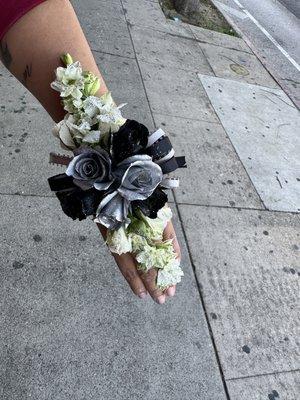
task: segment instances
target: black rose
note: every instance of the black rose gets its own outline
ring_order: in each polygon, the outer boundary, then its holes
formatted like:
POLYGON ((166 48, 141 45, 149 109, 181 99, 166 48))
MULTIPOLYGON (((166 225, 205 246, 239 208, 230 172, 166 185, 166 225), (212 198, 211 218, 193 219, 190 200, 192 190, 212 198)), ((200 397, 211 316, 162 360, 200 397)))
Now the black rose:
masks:
POLYGON ((82 220, 91 215, 95 215, 98 206, 100 202, 102 197, 99 191, 93 188, 88 190, 83 190, 78 187, 70 191, 65 191, 57 192, 56 195, 60 202, 62 209, 66 215, 70 217, 74 220, 77 219, 82 220))
POLYGON ((149 131, 144 125, 134 120, 127 120, 123 126, 121 126, 119 130, 111 135, 111 145, 113 160, 116 164, 131 156, 136 154, 140 154, 144 153, 148 142, 149 131))
POLYGON ((168 197, 166 193, 161 189, 160 188, 156 188, 152 195, 150 196, 145 200, 137 200, 132 202, 131 204, 133 211, 137 210, 141 210, 143 214, 147 216, 148 217, 153 219, 157 217, 157 212, 167 203, 168 197))

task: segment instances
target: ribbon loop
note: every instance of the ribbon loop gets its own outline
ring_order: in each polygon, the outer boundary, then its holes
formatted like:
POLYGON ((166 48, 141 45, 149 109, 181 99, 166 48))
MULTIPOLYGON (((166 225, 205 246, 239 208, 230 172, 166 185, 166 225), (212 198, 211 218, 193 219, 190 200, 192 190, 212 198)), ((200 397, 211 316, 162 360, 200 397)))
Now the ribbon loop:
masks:
POLYGON ((154 162, 161 166, 163 174, 167 174, 174 171, 178 168, 182 168, 186 167, 185 157, 174 157, 175 153, 173 147, 169 138, 165 132, 160 128, 150 135, 148 140, 147 149, 147 154, 151 156, 154 162))

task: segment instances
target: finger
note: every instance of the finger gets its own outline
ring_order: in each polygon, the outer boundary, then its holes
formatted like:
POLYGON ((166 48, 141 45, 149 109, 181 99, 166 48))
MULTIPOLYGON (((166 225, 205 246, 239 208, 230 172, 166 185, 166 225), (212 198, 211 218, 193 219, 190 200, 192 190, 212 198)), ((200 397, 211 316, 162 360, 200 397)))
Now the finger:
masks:
MULTIPOLYGON (((135 295, 139 296, 141 298, 145 298, 147 295, 147 291, 137 271, 135 261, 133 257, 130 253, 125 253, 120 255, 113 253, 112 254, 122 274, 128 283, 135 295)), ((98 223, 97 225, 104 239, 106 238, 107 229, 98 223)))
MULTIPOLYGON (((144 283, 146 288, 153 299, 160 304, 164 303, 167 297, 174 297, 176 289, 176 285, 170 287, 163 292, 163 291, 156 287, 157 270, 152 269, 145 273, 140 275, 144 283)), ((173 225, 171 221, 169 221, 164 231, 164 235, 163 236, 164 240, 172 240, 175 253, 177 254, 177 258, 181 258, 180 246, 179 245, 173 225)))
POLYGON ((128 283, 134 293, 138 296, 143 299, 147 296, 147 290, 137 271, 135 261, 133 257, 130 253, 125 253, 121 255, 116 254, 112 253, 121 272, 124 277, 128 283))
POLYGON ((164 291, 165 295, 168 297, 173 297, 175 295, 176 289, 176 285, 172 285, 174 286, 171 286, 164 291))
POLYGON ((181 252, 180 247, 173 225, 171 221, 169 221, 164 231, 163 238, 165 240, 172 240, 174 250, 177 255, 177 258, 181 259, 181 252))
POLYGON ((166 300, 166 296, 161 289, 160 289, 156 286, 157 270, 153 268, 151 268, 148 272, 140 271, 139 270, 139 274, 146 288, 150 295, 153 299, 155 301, 159 304, 163 304, 166 300))

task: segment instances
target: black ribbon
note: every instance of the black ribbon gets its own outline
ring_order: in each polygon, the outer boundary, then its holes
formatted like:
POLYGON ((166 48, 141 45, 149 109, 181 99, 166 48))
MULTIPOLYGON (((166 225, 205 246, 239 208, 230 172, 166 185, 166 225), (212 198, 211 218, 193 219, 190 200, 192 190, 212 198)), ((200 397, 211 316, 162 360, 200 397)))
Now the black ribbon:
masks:
POLYGON ((147 153, 152 157, 153 161, 157 161, 162 158, 166 156, 173 148, 171 143, 169 137, 165 136, 163 136, 155 142, 149 147, 147 149, 147 153))
POLYGON ((163 174, 167 174, 172 172, 179 168, 183 168, 186 167, 185 158, 186 157, 172 157, 172 158, 168 160, 161 164, 159 164, 162 170, 163 174))
POLYGON ((185 157, 172 157, 162 162, 158 162, 162 159, 168 155, 173 149, 171 142, 168 136, 163 136, 160 138, 150 146, 147 149, 147 154, 151 156, 154 162, 157 162, 160 166, 164 175, 174 171, 179 168, 183 168, 187 166, 186 165, 185 157))
POLYGON ((185 156, 178 156, 180 157, 175 157, 176 159, 177 165, 178 163, 178 168, 187 168, 187 166, 185 156))
POLYGON ((48 177, 48 181, 51 191, 57 192, 74 188, 76 187, 74 183, 73 182, 73 178, 64 174, 60 174, 58 175, 53 176, 49 178, 48 177))

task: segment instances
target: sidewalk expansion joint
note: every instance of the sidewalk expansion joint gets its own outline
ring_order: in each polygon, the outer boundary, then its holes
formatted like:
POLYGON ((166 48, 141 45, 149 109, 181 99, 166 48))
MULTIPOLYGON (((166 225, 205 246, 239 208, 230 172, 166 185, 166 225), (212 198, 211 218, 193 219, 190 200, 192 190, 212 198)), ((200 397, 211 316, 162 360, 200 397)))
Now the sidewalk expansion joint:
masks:
POLYGON ((212 208, 227 209, 231 209, 239 211, 256 211, 268 213, 281 213, 286 214, 299 215, 300 217, 300 212, 295 211, 275 210, 268 209, 266 208, 248 207, 240 206, 242 207, 236 206, 219 205, 207 204, 196 204, 192 203, 176 202, 179 206, 188 206, 201 207, 212 208))
MULTIPOLYGON (((154 112, 154 115, 169 117, 186 120, 196 121, 200 122, 204 122, 208 124, 214 124, 220 126, 224 129, 220 122, 203 119, 194 118, 181 116, 158 112, 154 112)), ((210 76, 212 75, 207 75, 210 76)))
MULTIPOLYGON (((176 70, 182 71, 188 74, 193 74, 199 81, 198 74, 199 74, 212 77, 217 77, 211 65, 204 54, 202 50, 200 49, 202 52, 204 57, 207 62, 210 69, 211 74, 201 74, 203 73, 199 72, 200 70, 193 69, 189 69, 178 67, 176 67, 176 70)), ((164 65, 158 62, 154 62, 145 60, 141 60, 142 63, 144 64, 157 66, 159 67, 164 65)), ((175 69, 174 65, 170 67, 170 69, 175 69)), ((138 56, 136 56, 137 62, 139 62, 138 56)))
POLYGON ((34 194, 16 193, 1 193, 0 191, 0 196, 12 196, 29 197, 46 198, 52 199, 50 198, 55 198, 55 195, 50 195, 34 194))
POLYGON ((193 262, 192 256, 188 241, 183 222, 178 204, 176 200, 176 196, 173 189, 173 194, 175 202, 175 206, 178 216, 183 234, 184 239, 186 246, 193 273, 199 295, 200 300, 205 317, 210 337, 214 351, 220 375, 227 400, 230 400, 229 392, 227 386, 224 374, 222 368, 221 363, 213 333, 212 328, 210 323, 203 296, 200 283, 198 279, 195 266, 193 262))
POLYGON ((136 60, 136 57, 132 57, 124 55, 116 54, 108 52, 102 51, 103 50, 98 50, 91 48, 92 52, 93 52, 101 54, 114 56, 116 57, 128 59, 132 60, 136 60))
POLYGON ((192 41, 197 43, 204 44, 213 45, 211 46, 225 48, 231 50, 248 54, 255 55, 249 47, 249 51, 243 50, 241 49, 237 50, 236 48, 227 46, 223 46, 219 45, 203 40, 198 39, 195 35, 191 29, 191 35, 192 33, 193 37, 174 33, 169 31, 169 32, 163 30, 158 28, 159 29, 154 29, 154 28, 141 25, 137 24, 129 23, 129 26, 141 28, 150 30, 168 35, 176 38, 180 38, 192 41))
POLYGON ((121 3, 122 9, 124 14, 129 35, 132 46, 136 61, 140 76, 144 90, 144 91, 148 105, 150 112, 153 124, 153 126, 155 126, 155 122, 151 108, 149 98, 147 93, 140 66, 135 47, 132 37, 130 29, 130 24, 127 19, 125 9, 122 0, 120 0, 120 5, 121 3))
POLYGON ((251 378, 257 378, 265 376, 270 376, 274 375, 291 373, 300 372, 300 369, 296 369, 292 370, 285 370, 279 371, 269 372, 258 374, 243 376, 231 378, 226 379, 226 381, 233 381, 251 378))

